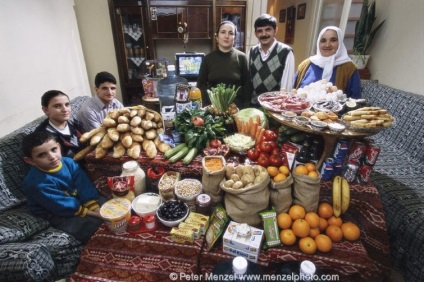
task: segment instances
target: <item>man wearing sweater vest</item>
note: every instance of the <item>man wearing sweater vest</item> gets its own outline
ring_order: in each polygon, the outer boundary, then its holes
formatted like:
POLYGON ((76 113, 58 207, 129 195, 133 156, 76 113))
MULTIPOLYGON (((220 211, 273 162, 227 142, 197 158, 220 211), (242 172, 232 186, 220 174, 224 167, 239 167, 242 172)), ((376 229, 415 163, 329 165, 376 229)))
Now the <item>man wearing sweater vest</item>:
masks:
POLYGON ((295 70, 295 61, 292 48, 289 46, 276 40, 275 36, 277 32, 277 22, 276 18, 268 14, 263 14, 258 18, 254 22, 255 34, 259 41, 259 44, 251 48, 249 52, 249 62, 253 91, 251 101, 252 106, 258 106, 258 96, 263 93, 273 91, 280 91, 282 88, 289 92, 293 86, 295 70))

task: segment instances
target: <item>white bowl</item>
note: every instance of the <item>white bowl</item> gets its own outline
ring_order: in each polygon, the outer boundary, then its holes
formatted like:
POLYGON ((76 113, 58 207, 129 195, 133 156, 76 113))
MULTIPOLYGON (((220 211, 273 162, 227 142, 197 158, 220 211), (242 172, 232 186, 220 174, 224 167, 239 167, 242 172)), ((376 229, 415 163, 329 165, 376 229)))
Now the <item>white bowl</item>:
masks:
POLYGON ((202 193, 202 184, 199 180, 187 178, 176 182, 175 187, 175 194, 177 198, 185 202, 186 201, 193 201, 198 195, 202 193), (193 193, 189 193, 191 188, 193 188, 193 193))
POLYGON ((179 225, 179 223, 180 223, 186 219, 190 211, 188 205, 185 203, 181 201, 174 200, 170 200, 163 203, 161 205, 157 210, 156 212, 156 216, 162 224, 168 227, 174 227, 179 225), (174 219, 175 218, 166 219, 163 217, 164 209, 169 208, 169 213, 173 214, 173 212, 175 212, 174 214, 178 212, 178 207, 174 208, 170 207, 172 205, 179 205, 179 208, 184 207, 185 211, 183 214, 174 219))
POLYGON ((331 123, 329 123, 328 126, 330 130, 330 132, 335 133, 339 133, 344 131, 346 127, 345 126, 345 125, 335 122, 331 123))
POLYGON ((154 216, 158 208, 162 203, 162 199, 159 194, 153 193, 144 193, 139 195, 132 201, 132 208, 137 215, 141 217, 144 217, 150 214, 154 216), (147 206, 143 201, 147 200, 149 203, 149 200, 155 201, 155 198, 159 199, 158 203, 151 207, 147 206))
POLYGON ((293 117, 294 119, 297 115, 296 113, 291 111, 287 111, 283 110, 281 113, 282 116, 284 120, 293 120, 293 117))
POLYGON ((312 120, 310 123, 311 127, 315 130, 320 131, 326 128, 327 127, 327 123, 322 121, 312 120))
POLYGON ((302 126, 306 126, 311 120, 310 118, 302 116, 297 116, 294 118, 294 122, 295 122, 300 125, 302 126))

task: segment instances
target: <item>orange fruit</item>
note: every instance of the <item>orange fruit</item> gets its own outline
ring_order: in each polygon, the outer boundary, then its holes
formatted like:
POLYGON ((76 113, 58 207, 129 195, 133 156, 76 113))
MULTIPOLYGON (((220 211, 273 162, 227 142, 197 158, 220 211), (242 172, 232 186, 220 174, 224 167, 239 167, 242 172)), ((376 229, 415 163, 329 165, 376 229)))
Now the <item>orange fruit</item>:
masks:
POLYGON ((332 241, 330 237, 324 234, 318 234, 314 239, 317 246, 317 249, 322 252, 329 252, 332 248, 332 241))
POLYGON ((331 217, 327 219, 328 224, 331 225, 335 225, 341 227, 343 222, 342 223, 342 219, 339 217, 335 217, 334 215, 332 216, 331 217))
POLYGON ((272 177, 275 177, 279 172, 278 168, 274 166, 271 166, 267 167, 268 174, 272 177))
POLYGON ((299 165, 295 167, 294 172, 297 174, 303 175, 307 175, 309 171, 307 169, 304 165, 299 165))
POLYGON ((290 169, 286 166, 284 165, 279 167, 279 172, 287 176, 291 175, 290 174, 290 169))
POLYGON ((318 235, 320 234, 320 232, 319 228, 311 228, 310 230, 309 237, 314 238, 318 235))
POLYGON ((285 177, 287 176, 281 173, 278 173, 273 179, 274 182, 281 182, 285 180, 286 180, 287 177, 285 177))
POLYGON ((321 232, 324 232, 328 226, 329 225, 326 219, 321 217, 320 218, 319 225, 318 227, 321 232))
POLYGON ((289 212, 288 212, 291 217, 293 220, 302 219, 305 217, 306 213, 305 209, 302 206, 298 205, 294 205, 290 207, 289 212))
POLYGON ((325 234, 330 237, 333 242, 338 242, 342 240, 343 238, 343 234, 342 230, 339 226, 333 225, 329 225, 326 230, 325 234))
POLYGON ((292 230, 290 229, 285 229, 281 231, 279 235, 281 242, 285 245, 293 245, 296 241, 296 237, 292 230))
POLYGON ((286 229, 290 228, 292 224, 292 220, 291 216, 287 213, 284 213, 284 212, 277 215, 277 223, 280 229, 286 229))
POLYGON ((315 212, 309 212, 305 215, 305 219, 308 223, 311 228, 317 228, 319 226, 319 222, 320 218, 315 212))
POLYGON ((333 214, 333 207, 329 204, 325 202, 323 202, 319 204, 318 211, 318 215, 326 219, 330 218, 333 214))
POLYGON ((317 245, 314 239, 310 237, 304 237, 306 238, 301 238, 299 241, 299 247, 302 252, 306 254, 314 254, 317 248, 317 245))
POLYGON ((314 171, 310 171, 308 174, 309 177, 314 178, 318 178, 319 176, 318 172, 314 171))
POLYGON ((302 238, 308 236, 310 232, 310 227, 306 220, 302 219, 298 219, 293 222, 292 227, 293 233, 298 237, 302 238))
POLYGON ((359 227, 355 224, 351 222, 346 222, 341 225, 341 228, 344 238, 350 241, 354 241, 360 238, 360 231, 359 227))
POLYGON ((310 172, 312 171, 316 171, 316 169, 317 169, 315 164, 313 163, 306 163, 305 165, 306 169, 310 172))

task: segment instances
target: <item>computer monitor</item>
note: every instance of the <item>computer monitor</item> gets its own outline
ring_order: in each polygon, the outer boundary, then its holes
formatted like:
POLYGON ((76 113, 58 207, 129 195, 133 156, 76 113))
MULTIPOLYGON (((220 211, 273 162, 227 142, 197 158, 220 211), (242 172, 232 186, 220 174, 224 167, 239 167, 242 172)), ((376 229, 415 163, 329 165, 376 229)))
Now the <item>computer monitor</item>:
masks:
POLYGON ((199 73, 201 64, 205 55, 204 53, 190 53, 186 52, 188 53, 176 53, 175 58, 176 56, 176 72, 180 77, 184 77, 185 78, 189 81, 196 81, 199 73))

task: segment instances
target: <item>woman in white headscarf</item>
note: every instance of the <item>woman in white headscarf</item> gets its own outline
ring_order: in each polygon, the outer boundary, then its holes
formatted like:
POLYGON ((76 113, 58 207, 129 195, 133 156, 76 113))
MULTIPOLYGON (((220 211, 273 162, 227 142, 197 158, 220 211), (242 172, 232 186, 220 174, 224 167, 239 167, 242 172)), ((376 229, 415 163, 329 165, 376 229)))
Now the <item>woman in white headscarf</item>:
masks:
POLYGON ((308 85, 313 82, 319 81, 324 79, 331 82, 344 92, 348 97, 355 98, 361 98, 361 86, 359 73, 356 66, 349 57, 345 46, 343 42, 342 32, 338 27, 332 26, 328 26, 321 30, 317 42, 317 54, 308 58, 299 64, 297 72, 295 76, 295 81, 294 86, 296 89, 308 85))

